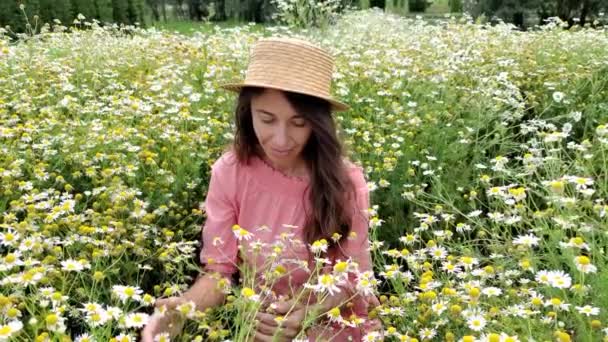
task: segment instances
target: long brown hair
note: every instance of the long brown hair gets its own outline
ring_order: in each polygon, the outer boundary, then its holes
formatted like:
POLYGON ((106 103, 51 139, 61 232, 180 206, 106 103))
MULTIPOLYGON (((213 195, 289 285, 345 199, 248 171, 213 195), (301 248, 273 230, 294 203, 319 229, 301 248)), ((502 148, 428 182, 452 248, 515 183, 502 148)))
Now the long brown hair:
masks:
MULTIPOLYGON (((307 218, 304 230, 304 238, 309 245, 324 237, 332 247, 333 243, 331 238, 335 232, 341 235, 341 240, 347 237, 350 230, 350 209, 348 205, 349 198, 354 198, 355 194, 353 182, 348 175, 344 160, 344 148, 337 134, 336 125, 332 116, 330 104, 325 100, 312 96, 284 91, 286 98, 299 114, 303 116, 311 126, 312 132, 310 138, 301 153, 310 170, 310 183, 307 193, 311 211, 306 213, 307 218)), ((251 110, 251 99, 263 93, 264 88, 252 87, 244 87, 239 94, 235 111, 236 130, 233 146, 238 161, 248 163, 250 158, 259 153, 259 143, 254 131, 251 110)))

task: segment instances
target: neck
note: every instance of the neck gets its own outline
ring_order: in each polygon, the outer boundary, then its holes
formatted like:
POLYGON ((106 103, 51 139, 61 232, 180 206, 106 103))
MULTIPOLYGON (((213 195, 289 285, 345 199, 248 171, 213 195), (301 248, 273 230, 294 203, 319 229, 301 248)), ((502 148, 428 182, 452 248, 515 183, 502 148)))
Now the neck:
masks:
POLYGON ((291 165, 277 165, 270 160, 263 151, 260 151, 259 156, 267 163, 277 170, 284 174, 288 176, 301 177, 308 177, 308 166, 306 162, 303 158, 299 158, 291 165))

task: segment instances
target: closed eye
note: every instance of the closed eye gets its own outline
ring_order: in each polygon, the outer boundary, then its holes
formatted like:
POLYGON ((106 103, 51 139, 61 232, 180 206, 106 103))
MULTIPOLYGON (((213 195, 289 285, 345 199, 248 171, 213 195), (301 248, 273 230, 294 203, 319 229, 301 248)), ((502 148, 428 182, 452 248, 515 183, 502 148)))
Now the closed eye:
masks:
POLYGON ((299 127, 304 127, 306 126, 306 122, 302 120, 303 121, 296 121, 294 122, 294 126, 299 127))

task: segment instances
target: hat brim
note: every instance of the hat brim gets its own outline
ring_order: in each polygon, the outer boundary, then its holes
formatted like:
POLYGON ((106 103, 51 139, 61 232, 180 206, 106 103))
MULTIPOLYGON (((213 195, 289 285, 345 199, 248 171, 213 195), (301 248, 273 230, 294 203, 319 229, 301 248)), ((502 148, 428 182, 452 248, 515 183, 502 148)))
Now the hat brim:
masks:
POLYGON ((346 111, 350 109, 350 106, 342 102, 336 100, 330 97, 323 96, 318 94, 307 93, 300 90, 295 90, 282 87, 258 83, 228 83, 220 85, 220 88, 235 92, 240 92, 242 88, 247 87, 259 87, 268 88, 286 91, 307 95, 317 97, 325 100, 329 102, 331 106, 332 111, 346 111))

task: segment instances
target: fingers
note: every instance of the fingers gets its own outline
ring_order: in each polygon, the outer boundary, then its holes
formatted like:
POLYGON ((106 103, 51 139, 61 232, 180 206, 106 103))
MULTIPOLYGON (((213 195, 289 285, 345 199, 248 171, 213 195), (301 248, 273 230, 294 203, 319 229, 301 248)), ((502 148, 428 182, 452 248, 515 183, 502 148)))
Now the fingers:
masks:
POLYGON ((275 319, 277 316, 270 314, 262 312, 258 312, 256 315, 256 319, 265 324, 272 327, 277 327, 278 323, 275 319))
POLYGON ((153 315, 148 322, 142 331, 141 337, 141 341, 144 342, 153 342, 154 338, 155 335, 159 333, 160 327, 160 317, 157 315, 153 315))
POLYGON ((276 320, 277 316, 275 315, 262 312, 257 312, 256 317, 257 322, 256 329, 257 337, 261 342, 267 337, 272 338, 276 334, 279 338, 279 342, 284 340, 289 341, 297 335, 300 329, 301 323, 303 319, 302 315, 298 312, 294 312, 285 318, 280 323, 276 320))
POLYGON ((175 309, 178 306, 184 303, 184 299, 180 297, 168 297, 170 298, 165 298, 157 299, 156 304, 155 302, 155 307, 160 307, 164 306, 169 310, 175 309))
POLYGON ((269 325, 264 322, 260 321, 256 326, 256 330, 261 333, 265 335, 272 336, 278 328, 277 326, 273 326, 269 325))
POLYGON ((256 330, 253 340, 256 342, 274 342, 278 341, 283 342, 290 342, 297 335, 297 331, 290 329, 281 329, 280 327, 276 327, 274 331, 270 333, 265 333, 261 331, 256 330))
POLYGON ((369 306, 371 306, 373 308, 380 306, 381 304, 378 299, 375 295, 372 295, 368 297, 369 301, 368 300, 369 306))
POLYGON ((181 331, 183 327, 184 322, 178 312, 174 312, 170 313, 166 313, 162 315, 158 313, 154 313, 142 331, 141 336, 141 342, 153 342, 156 335, 163 333, 168 333, 171 338, 177 336, 181 331))
POLYGON ((272 306, 276 312, 283 315, 289 312, 294 310, 304 308, 305 306, 304 304, 299 302, 292 299, 291 300, 285 301, 281 301, 271 304, 271 308, 272 306))
POLYGON ((299 330, 305 317, 305 313, 301 309, 293 312, 289 315, 285 317, 281 324, 283 327, 295 330, 299 330))
POLYGON ((272 334, 268 335, 259 331, 256 331, 253 340, 255 342, 272 342, 273 340, 272 334))

